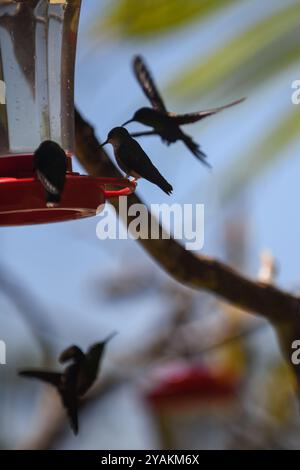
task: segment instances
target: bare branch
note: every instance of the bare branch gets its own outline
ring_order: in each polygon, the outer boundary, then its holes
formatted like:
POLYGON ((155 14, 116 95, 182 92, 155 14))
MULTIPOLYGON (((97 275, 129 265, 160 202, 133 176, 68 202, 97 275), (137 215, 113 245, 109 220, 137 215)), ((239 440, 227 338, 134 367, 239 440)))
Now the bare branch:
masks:
MULTIPOLYGON (((263 316, 273 322, 298 321, 300 302, 299 298, 266 283, 256 282, 246 278, 221 262, 211 258, 194 254, 186 250, 178 243, 173 238, 156 240, 152 239, 139 240, 145 249, 160 265, 167 272, 178 281, 196 289, 205 289, 225 299, 236 306, 263 316)), ((101 176, 120 177, 120 173, 102 148, 100 148, 99 143, 95 136, 93 129, 82 117, 77 110, 76 115, 76 151, 77 157, 88 173, 94 176, 101 176)), ((143 202, 134 194, 128 197, 128 206, 143 202)), ((118 211, 118 199, 110 200, 118 211)), ((132 220, 129 216, 127 221, 128 225, 132 220)), ((149 225, 152 217, 149 213, 149 225)))

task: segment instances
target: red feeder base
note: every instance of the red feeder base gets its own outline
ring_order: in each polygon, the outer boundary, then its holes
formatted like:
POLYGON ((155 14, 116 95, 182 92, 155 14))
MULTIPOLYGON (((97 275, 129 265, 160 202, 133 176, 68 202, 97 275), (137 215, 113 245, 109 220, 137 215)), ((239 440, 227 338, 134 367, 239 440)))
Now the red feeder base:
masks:
MULTIPOLYGON (((13 172, 16 176, 17 171, 6 171, 6 177, 0 177, 0 226, 12 226, 47 223, 73 220, 86 217, 94 216, 99 206, 105 203, 107 198, 131 194, 135 188, 135 183, 123 178, 103 178, 84 176, 74 173, 67 174, 65 187, 59 207, 53 208, 47 208, 45 201, 45 192, 40 182, 33 176, 30 170, 31 177, 12 177, 13 172), (107 185, 121 187, 117 190, 106 190, 107 185)), ((18 164, 18 173, 23 175, 28 174, 28 166, 32 161, 32 156, 22 156, 2 158, 0 160, 3 166, 3 160, 9 161, 11 166, 14 159, 26 163, 27 171, 21 170, 18 164)))

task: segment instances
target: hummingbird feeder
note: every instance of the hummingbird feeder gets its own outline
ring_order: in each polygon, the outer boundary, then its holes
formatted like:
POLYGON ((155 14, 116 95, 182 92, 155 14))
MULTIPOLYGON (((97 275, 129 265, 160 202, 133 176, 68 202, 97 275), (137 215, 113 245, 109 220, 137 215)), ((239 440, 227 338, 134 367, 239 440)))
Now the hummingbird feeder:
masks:
POLYGON ((162 366, 159 370, 154 371, 151 382, 151 387, 148 387, 145 395, 149 403, 156 408, 175 409, 177 413, 178 410, 188 408, 204 401, 211 401, 231 399, 234 395, 237 387, 238 381, 234 374, 227 370, 214 369, 203 364, 196 364, 176 363, 176 362, 162 366))
POLYGON ((72 172, 72 156, 74 152, 74 70, 78 23, 81 4, 81 0, 0 0, 0 226, 33 224, 65 221, 94 215, 107 198, 131 194, 134 190, 135 184, 124 178, 105 178, 91 177, 72 172), (54 140, 64 149, 68 158, 68 169, 64 191, 59 207, 51 208, 46 207, 43 187, 34 175, 33 166, 33 153, 44 140, 54 140), (107 190, 107 186, 118 187, 119 189, 107 190))
POLYGON ((236 394, 240 384, 238 378, 228 369, 203 363, 191 363, 173 361, 154 369, 148 377, 148 382, 144 386, 143 395, 153 414, 159 432, 163 447, 167 449, 182 448, 211 448, 218 443, 220 448, 224 448, 228 432, 227 423, 232 421, 235 412, 236 394))

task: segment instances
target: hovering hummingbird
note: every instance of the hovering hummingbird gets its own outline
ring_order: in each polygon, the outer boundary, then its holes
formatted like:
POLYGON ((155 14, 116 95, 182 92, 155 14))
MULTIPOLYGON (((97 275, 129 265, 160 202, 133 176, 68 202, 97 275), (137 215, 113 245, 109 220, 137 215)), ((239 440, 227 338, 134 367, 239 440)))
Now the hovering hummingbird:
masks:
POLYGON ((46 193, 46 203, 47 207, 57 207, 59 204, 64 186, 67 169, 67 158, 64 150, 55 142, 47 139, 46 141, 42 142, 34 154, 33 164, 37 177, 45 189, 46 193))
POLYGON ((142 177, 161 188, 167 195, 171 194, 173 190, 172 186, 168 183, 158 170, 152 163, 150 159, 136 140, 134 140, 126 129, 122 127, 114 127, 109 133, 105 142, 100 146, 103 146, 110 143, 113 147, 116 160, 120 168, 125 172, 127 176, 132 176, 136 179, 142 177))
POLYGON ((206 156, 201 150, 199 145, 188 135, 181 130, 180 126, 193 123, 217 113, 222 110, 230 107, 242 102, 245 98, 240 99, 223 106, 206 110, 184 114, 169 113, 160 95, 150 72, 141 56, 135 56, 133 63, 133 67, 134 73, 146 96, 151 103, 152 107, 143 107, 136 111, 132 118, 124 123, 123 127, 131 122, 137 122, 153 128, 152 131, 133 133, 132 136, 135 137, 150 135, 159 135, 168 145, 179 140, 183 141, 190 151, 200 160, 206 165, 210 167, 209 163, 205 160, 206 156))
POLYGON ((59 358, 59 362, 63 364, 67 362, 72 361, 66 368, 63 373, 39 370, 23 370, 19 372, 19 375, 44 381, 56 387, 69 417, 71 427, 75 435, 78 433, 78 406, 79 400, 90 388, 96 379, 98 371, 99 363, 102 357, 106 344, 115 334, 115 332, 103 341, 93 345, 88 349, 87 353, 83 353, 81 349, 75 345, 69 347, 62 352, 59 358))

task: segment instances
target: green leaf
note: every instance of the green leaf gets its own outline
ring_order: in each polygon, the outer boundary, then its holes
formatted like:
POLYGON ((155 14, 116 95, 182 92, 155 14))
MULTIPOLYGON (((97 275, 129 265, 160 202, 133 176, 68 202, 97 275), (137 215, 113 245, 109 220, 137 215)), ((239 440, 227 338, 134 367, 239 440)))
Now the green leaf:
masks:
POLYGON ((119 38, 131 39, 137 37, 150 39, 155 35, 168 32, 176 28, 203 17, 236 2, 236 0, 144 0, 114 0, 104 16, 96 20, 92 26, 91 31, 94 37, 100 36, 104 33, 119 38))
POLYGON ((199 63, 195 60, 190 68, 186 67, 184 71, 169 84, 169 90, 181 100, 193 99, 200 94, 206 94, 221 86, 224 92, 224 87, 233 90, 245 91, 291 65, 300 61, 300 47, 299 36, 300 10, 298 2, 282 10, 253 26, 225 44, 199 63))

